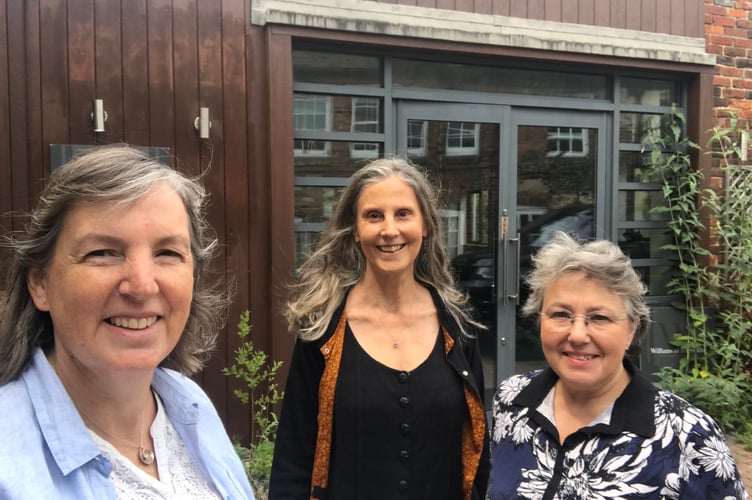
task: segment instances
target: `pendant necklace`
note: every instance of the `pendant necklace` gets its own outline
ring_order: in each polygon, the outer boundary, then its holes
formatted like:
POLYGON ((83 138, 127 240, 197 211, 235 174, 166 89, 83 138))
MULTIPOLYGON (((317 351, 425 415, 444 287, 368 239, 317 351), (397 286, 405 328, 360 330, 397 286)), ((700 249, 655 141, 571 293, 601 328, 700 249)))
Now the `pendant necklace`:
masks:
MULTIPOLYGON (((113 435, 107 431, 79 408, 79 411, 91 424, 108 437, 122 443, 127 444, 132 447, 137 448, 139 461, 146 466, 151 465, 155 459, 155 455, 153 450, 149 448, 141 446, 139 437, 139 444, 137 444, 123 440, 123 439, 113 435)), ((143 426, 143 416, 142 414, 141 422, 139 426, 141 429, 143 426)))

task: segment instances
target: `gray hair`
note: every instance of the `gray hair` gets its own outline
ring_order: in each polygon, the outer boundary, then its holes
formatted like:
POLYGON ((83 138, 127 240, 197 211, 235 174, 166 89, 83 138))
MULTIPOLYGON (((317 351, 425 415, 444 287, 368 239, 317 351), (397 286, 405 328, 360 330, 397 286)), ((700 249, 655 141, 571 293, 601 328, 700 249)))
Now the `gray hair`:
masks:
POLYGON ((219 283, 207 283, 204 275, 217 248, 217 239, 206 218, 207 193, 198 179, 191 179, 136 149, 123 145, 96 148, 80 154, 52 173, 29 217, 24 231, 9 235, 4 244, 11 249, 10 263, 6 268, 5 288, 0 293, 0 359, 4 360, 0 368, 0 385, 18 376, 27 365, 35 348, 50 349, 54 344, 53 326, 49 313, 40 311, 33 304, 27 286, 27 277, 32 270, 44 268, 52 256, 67 213, 75 205, 115 201, 126 206, 141 198, 157 183, 164 183, 175 191, 183 201, 188 216, 192 255, 194 263, 194 286, 190 313, 183 333, 176 346, 160 365, 189 375, 201 369, 212 354, 218 331, 223 328, 229 297, 220 291, 219 283))
POLYGON ((639 341, 651 323, 650 310, 645 301, 646 287, 632 266, 631 261, 616 244, 605 240, 599 240, 580 243, 564 232, 557 232, 555 236, 540 249, 533 257, 534 268, 526 278, 530 288, 530 294, 522 309, 523 315, 528 316, 538 315, 541 311, 545 290, 557 279, 566 273, 581 272, 600 283, 622 299, 629 319, 637 326, 628 353, 635 354, 639 352, 639 341))
POLYGON ((438 209, 438 193, 425 172, 407 160, 395 157, 374 160, 355 172, 341 195, 315 250, 299 269, 298 280, 292 287, 292 295, 286 310, 289 328, 303 340, 314 340, 323 335, 334 312, 343 299, 347 289, 357 283, 365 273, 365 258, 354 238, 358 200, 364 188, 391 177, 397 177, 407 183, 414 191, 423 217, 427 235, 424 240, 424 249, 414 267, 414 275, 416 280, 435 289, 464 334, 469 335, 467 325, 485 328, 471 319, 467 312, 467 296, 455 288, 442 233, 438 209))

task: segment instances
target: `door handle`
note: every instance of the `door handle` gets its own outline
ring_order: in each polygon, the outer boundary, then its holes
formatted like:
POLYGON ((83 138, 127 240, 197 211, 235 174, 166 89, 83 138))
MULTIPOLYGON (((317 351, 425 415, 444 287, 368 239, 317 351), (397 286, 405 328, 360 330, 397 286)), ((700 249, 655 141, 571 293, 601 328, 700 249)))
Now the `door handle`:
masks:
POLYGON ((507 288, 508 266, 508 259, 507 257, 509 240, 508 239, 508 214, 507 209, 503 209, 500 222, 500 233, 502 248, 501 259, 502 257, 502 271, 501 286, 499 292, 502 298, 503 304, 506 304, 507 300, 507 288))
MULTIPOLYGON (((521 244, 520 234, 518 231, 515 238, 508 239, 509 242, 516 245, 516 250, 517 257, 515 279, 515 284, 516 288, 515 292, 506 296, 505 299, 508 298, 514 300, 516 305, 519 305, 520 283, 520 277, 521 279, 520 270, 521 244)), ((505 268, 506 266, 506 258, 505 260, 505 268)))

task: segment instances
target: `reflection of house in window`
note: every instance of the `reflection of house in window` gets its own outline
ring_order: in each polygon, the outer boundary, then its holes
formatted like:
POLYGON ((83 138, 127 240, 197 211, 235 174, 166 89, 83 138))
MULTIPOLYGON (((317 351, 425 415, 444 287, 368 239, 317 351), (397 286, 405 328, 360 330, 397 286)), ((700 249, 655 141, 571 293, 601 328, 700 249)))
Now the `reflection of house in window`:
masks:
POLYGON ((552 157, 584 157, 588 155, 589 149, 587 129, 566 127, 549 127, 547 137, 547 156, 552 157))
MULTIPOLYGON (((330 96, 295 94, 293 104, 294 126, 295 132, 316 131, 331 131, 331 100, 330 96)), ((329 141, 313 140, 295 138, 294 143, 294 156, 329 156, 329 141)))
POLYGON ((446 152, 447 156, 473 155, 478 154, 479 135, 480 123, 468 122, 450 122, 447 124, 446 141, 446 152))
MULTIPOLYGON (((380 111, 380 99, 372 97, 352 97, 352 111, 351 128, 352 132, 364 132, 379 133, 380 111)), ((352 142, 351 147, 351 157, 356 158, 374 158, 378 157, 379 151, 379 143, 352 142)))
POLYGON ((420 157, 425 156, 426 135, 427 127, 427 121, 423 120, 408 120, 407 127, 407 148, 408 156, 413 157, 420 157))

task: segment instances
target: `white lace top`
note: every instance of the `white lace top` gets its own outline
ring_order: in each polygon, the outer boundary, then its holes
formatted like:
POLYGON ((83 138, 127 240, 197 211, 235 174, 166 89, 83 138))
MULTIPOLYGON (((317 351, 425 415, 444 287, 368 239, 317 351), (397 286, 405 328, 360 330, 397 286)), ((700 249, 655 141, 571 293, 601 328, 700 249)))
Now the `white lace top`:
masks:
POLYGON ((140 469, 128 459, 118 452, 114 446, 90 429, 88 429, 98 447, 113 464, 113 468, 109 477, 115 488, 118 500, 152 500, 156 499, 175 500, 200 500, 221 499, 213 485, 205 476, 193 460, 188 450, 165 413, 160 398, 155 394, 157 405, 157 414, 150 431, 153 441, 159 477, 159 481, 140 469))

